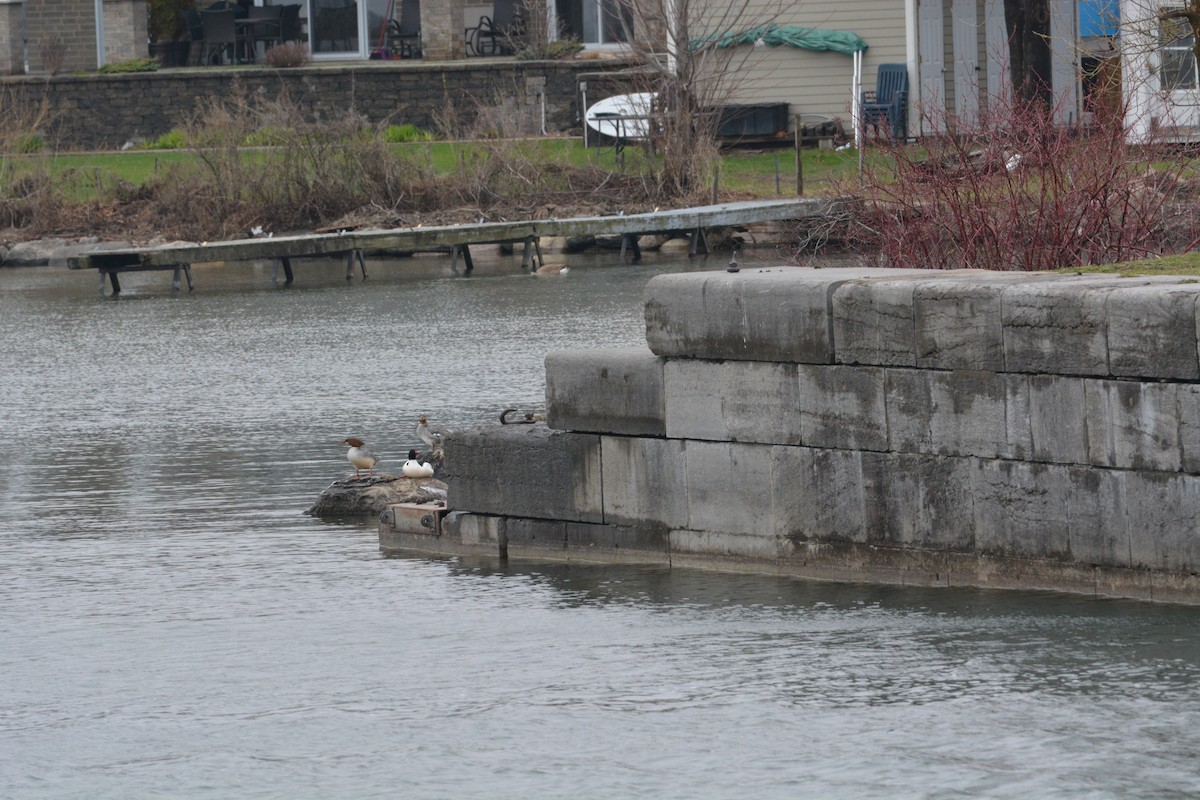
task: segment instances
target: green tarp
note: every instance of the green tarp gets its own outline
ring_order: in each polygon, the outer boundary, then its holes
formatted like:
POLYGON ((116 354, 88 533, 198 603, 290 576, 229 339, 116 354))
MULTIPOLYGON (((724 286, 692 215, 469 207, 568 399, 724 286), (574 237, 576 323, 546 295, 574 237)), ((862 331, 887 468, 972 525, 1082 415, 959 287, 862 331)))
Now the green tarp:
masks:
POLYGON ((867 49, 867 43, 857 35, 848 31, 819 29, 796 26, 781 26, 771 24, 736 33, 730 32, 692 40, 690 49, 695 50, 713 41, 719 47, 725 48, 760 42, 770 46, 788 46, 815 51, 831 51, 850 55, 867 49))

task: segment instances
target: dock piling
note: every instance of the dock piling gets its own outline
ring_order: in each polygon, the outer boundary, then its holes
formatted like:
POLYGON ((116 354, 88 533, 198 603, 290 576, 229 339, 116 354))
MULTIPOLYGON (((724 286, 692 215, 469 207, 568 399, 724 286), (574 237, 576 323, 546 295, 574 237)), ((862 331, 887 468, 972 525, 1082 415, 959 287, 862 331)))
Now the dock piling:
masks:
POLYGON ((347 262, 346 281, 352 280, 355 260, 359 263, 363 280, 366 280, 368 276, 365 265, 365 258, 362 250, 355 249, 349 252, 347 256, 347 262))

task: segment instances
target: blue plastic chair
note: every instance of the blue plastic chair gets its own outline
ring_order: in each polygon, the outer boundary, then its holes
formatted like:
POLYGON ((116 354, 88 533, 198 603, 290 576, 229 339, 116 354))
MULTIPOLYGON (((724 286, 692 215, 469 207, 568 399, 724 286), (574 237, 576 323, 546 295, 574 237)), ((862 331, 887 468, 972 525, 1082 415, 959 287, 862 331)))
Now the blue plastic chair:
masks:
POLYGON ((887 63, 878 65, 875 91, 862 91, 860 112, 863 126, 871 125, 878 136, 880 124, 885 126, 889 135, 893 142, 902 142, 907 140, 907 111, 908 73, 906 64, 887 63))

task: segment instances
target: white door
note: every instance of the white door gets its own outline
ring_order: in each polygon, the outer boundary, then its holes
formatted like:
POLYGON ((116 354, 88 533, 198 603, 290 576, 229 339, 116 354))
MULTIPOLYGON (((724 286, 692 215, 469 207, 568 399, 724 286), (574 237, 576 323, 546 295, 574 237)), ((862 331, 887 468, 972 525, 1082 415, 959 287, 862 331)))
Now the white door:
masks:
POLYGON ((940 131, 944 128, 945 105, 945 68, 942 0, 918 0, 917 19, 918 25, 919 95, 916 107, 921 119, 920 129, 923 133, 940 131))
POLYGON ((1055 106, 1054 120, 1061 125, 1077 124, 1080 119, 1080 84, 1078 50, 1078 8, 1076 0, 1051 0, 1051 76, 1055 106))
POLYGON ((979 66, 979 32, 976 0, 952 0, 952 43, 955 96, 955 112, 959 128, 974 128, 978 125, 981 90, 980 84, 981 72, 979 66))

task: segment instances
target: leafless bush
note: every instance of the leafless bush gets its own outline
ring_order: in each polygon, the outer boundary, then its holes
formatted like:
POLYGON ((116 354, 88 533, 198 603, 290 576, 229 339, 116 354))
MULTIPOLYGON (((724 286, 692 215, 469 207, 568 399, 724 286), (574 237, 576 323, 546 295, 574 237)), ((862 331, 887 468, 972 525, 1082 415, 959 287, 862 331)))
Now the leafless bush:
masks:
POLYGON ((42 63, 51 76, 61 74, 67 55, 67 46, 65 40, 59 36, 52 36, 43 42, 39 48, 39 53, 42 63))
POLYGON ((269 48, 265 54, 265 65, 278 69, 296 68, 307 65, 310 61, 310 55, 306 47, 298 42, 288 42, 269 48))
POLYGON ((1053 124, 1052 115, 1022 101, 996 99, 983 112, 977 128, 923 138, 920 146, 891 147, 887 159, 870 159, 862 184, 842 187, 863 209, 852 227, 859 249, 872 254, 872 260, 891 266, 1015 270, 1035 270, 1139 258, 1195 239, 1196 225, 1191 214, 1184 218, 1178 213, 1180 193, 1195 182, 1191 161, 1156 145, 1128 146, 1120 118, 1101 114, 1094 125, 1080 131, 1053 124))

